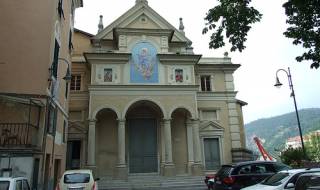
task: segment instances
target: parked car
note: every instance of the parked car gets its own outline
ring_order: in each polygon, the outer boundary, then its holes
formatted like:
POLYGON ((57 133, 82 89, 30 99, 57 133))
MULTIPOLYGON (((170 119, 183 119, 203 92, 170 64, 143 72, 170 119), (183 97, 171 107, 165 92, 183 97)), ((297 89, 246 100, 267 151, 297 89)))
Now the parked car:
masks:
MULTIPOLYGON (((320 172, 320 168, 316 168, 312 169, 294 169, 281 171, 265 179, 265 180, 258 184, 241 189, 244 190, 257 190, 255 189, 264 190, 294 190, 297 183, 296 183, 299 176, 306 174, 311 174, 316 172, 320 172)), ((306 188, 303 188, 299 190, 306 190, 306 188)))
POLYGON ((98 178, 94 179, 93 176, 92 171, 87 169, 84 169, 80 170, 69 170, 65 171, 61 178, 59 183, 57 185, 56 190, 98 190, 97 183, 96 181, 100 179, 98 178))
POLYGON ((215 175, 207 175, 206 174, 205 179, 204 181, 207 186, 208 190, 213 190, 214 189, 214 185, 215 179, 214 181, 215 175))
POLYGON ((284 164, 278 162, 266 161, 249 161, 247 162, 242 162, 234 164, 228 165, 223 165, 220 169, 215 176, 215 180, 214 189, 217 190, 238 190, 245 187, 253 185, 258 183, 277 172, 283 170, 287 170, 291 168, 284 164))
POLYGON ((30 190, 30 186, 27 178, 25 177, 0 177, 0 190, 30 190))
POLYGON ((296 183, 295 190, 319 190, 320 188, 320 172, 315 172, 317 173, 307 173, 299 176, 296 183))

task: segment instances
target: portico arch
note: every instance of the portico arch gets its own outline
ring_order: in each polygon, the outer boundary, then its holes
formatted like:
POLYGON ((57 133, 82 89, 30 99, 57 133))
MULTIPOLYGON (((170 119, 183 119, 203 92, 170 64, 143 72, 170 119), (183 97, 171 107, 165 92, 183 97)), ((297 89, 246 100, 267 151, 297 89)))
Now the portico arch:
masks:
POLYGON ((158 111, 161 111, 162 115, 163 118, 167 118, 168 114, 167 116, 164 106, 158 101, 154 99, 147 97, 140 97, 142 98, 137 98, 129 102, 125 107, 122 112, 123 117, 124 115, 123 119, 125 118, 128 112, 129 108, 131 108, 136 105, 137 105, 142 102, 149 102, 149 105, 154 105, 154 107, 158 107, 156 108, 160 110, 158 111))
POLYGON ((179 107, 173 110, 171 114, 171 119, 172 117, 171 123, 172 145, 172 150, 173 162, 175 166, 176 170, 176 174, 186 174, 190 172, 191 163, 188 161, 193 162, 193 158, 188 157, 188 153, 193 150, 190 150, 190 146, 193 146, 192 135, 192 127, 190 132, 190 119, 192 115, 188 109, 179 107), (188 129, 188 124, 189 126, 189 132, 188 129))
POLYGON ((168 113, 169 116, 172 117, 173 112, 179 110, 186 110, 184 111, 188 112, 188 117, 191 118, 197 118, 197 114, 195 113, 194 112, 192 108, 188 106, 182 105, 176 105, 178 106, 174 106, 173 109, 172 107, 168 113))
POLYGON ((118 119, 121 118, 121 114, 118 109, 110 105, 100 105, 102 106, 98 106, 93 112, 89 113, 89 118, 96 119, 97 113, 104 109, 108 109, 113 111, 116 115, 118 119))
POLYGON ((96 158, 96 164, 97 172, 99 176, 114 176, 114 169, 118 162, 118 156, 119 146, 113 146, 118 144, 118 115, 113 109, 107 108, 103 108, 98 111, 95 116, 96 120, 95 126, 96 130, 95 146, 96 158))
POLYGON ((127 153, 129 173, 159 173, 160 160, 159 157, 161 148, 160 137, 160 130, 161 122, 164 116, 161 107, 155 103, 151 101, 147 100, 140 100, 133 103, 127 108, 125 113, 126 125, 126 134, 128 134, 126 138, 127 144, 127 153))

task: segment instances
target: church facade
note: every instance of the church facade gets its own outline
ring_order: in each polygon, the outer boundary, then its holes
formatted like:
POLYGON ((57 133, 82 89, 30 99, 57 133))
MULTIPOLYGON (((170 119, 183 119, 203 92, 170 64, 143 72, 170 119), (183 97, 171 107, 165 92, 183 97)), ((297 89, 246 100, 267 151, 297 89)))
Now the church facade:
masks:
POLYGON ((245 148, 245 142, 242 114, 242 108, 246 103, 236 99, 236 92, 234 88, 233 74, 240 65, 232 63, 227 54, 220 58, 206 58, 192 52, 191 41, 184 35, 182 19, 178 30, 151 8, 146 0, 137 0, 134 6, 108 26, 104 28, 100 17, 99 31, 95 36, 80 30, 75 30, 73 46, 71 94, 70 99, 67 168, 79 168, 88 167, 93 169, 98 176, 119 179, 124 179, 133 174, 150 173, 164 176, 187 175, 201 175, 205 172, 215 172, 222 164, 233 162, 235 158, 234 150, 241 150, 245 148))

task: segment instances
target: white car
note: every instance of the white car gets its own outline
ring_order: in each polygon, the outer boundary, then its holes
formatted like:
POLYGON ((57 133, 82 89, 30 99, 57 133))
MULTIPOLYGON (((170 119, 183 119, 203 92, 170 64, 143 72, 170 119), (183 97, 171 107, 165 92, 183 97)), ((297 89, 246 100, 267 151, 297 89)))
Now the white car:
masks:
POLYGON ((317 173, 309 173, 300 175, 300 176, 297 181, 295 186, 295 190, 319 190, 320 188, 320 172, 315 172, 317 173))
POLYGON ((30 190, 30 186, 26 177, 0 177, 0 190, 30 190))
POLYGON ((100 179, 99 178, 95 179, 93 177, 92 171, 87 169, 83 169, 79 170, 69 170, 65 171, 61 178, 59 183, 56 188, 56 190, 98 190, 97 184, 96 181, 100 179))
POLYGON ((315 168, 311 169, 294 169, 281 171, 265 179, 265 180, 258 184, 244 188, 241 189, 244 190, 255 190, 259 189, 260 190, 294 190, 295 188, 295 184, 299 176, 306 173, 310 173, 319 172, 320 168, 315 168))

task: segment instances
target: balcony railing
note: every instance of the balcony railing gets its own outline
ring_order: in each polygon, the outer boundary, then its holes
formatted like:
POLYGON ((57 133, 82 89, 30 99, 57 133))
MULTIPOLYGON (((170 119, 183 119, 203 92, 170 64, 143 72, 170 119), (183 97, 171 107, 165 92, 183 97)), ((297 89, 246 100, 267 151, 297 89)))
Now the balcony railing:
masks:
POLYGON ((21 147, 19 146, 27 147, 36 146, 37 144, 37 137, 38 127, 34 125, 27 123, 0 123, 0 147, 21 147))

